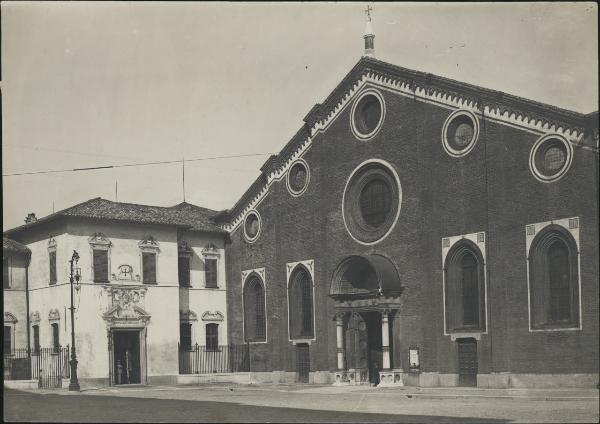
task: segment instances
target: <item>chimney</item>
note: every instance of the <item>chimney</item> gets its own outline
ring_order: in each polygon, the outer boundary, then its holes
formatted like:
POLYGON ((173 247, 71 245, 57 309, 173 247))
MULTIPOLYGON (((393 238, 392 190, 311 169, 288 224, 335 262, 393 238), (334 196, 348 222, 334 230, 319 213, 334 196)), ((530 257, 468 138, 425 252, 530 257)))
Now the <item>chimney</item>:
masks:
POLYGON ((372 26, 371 19, 371 15, 372 7, 367 6, 365 13, 367 17, 365 31, 363 38, 364 38, 365 45, 364 56, 370 57, 374 57, 374 41, 375 35, 372 26))
POLYGON ((37 217, 36 217, 35 213, 29 213, 25 219, 25 223, 27 224, 32 223, 37 221, 37 217))

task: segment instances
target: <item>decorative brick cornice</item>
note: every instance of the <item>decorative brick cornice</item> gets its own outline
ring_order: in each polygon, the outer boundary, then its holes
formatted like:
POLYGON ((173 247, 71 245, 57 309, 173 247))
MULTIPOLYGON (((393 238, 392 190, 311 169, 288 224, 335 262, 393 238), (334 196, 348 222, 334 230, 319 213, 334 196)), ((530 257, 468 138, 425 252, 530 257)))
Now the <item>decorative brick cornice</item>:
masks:
POLYGON ((433 104, 450 109, 461 109, 470 111, 481 118, 510 126, 539 135, 552 134, 559 134, 575 145, 582 145, 585 136, 595 140, 595 146, 585 146, 597 150, 597 112, 586 115, 496 91, 429 74, 400 67, 371 58, 362 58, 332 92, 323 103, 314 105, 304 119, 307 135, 302 138, 303 130, 299 131, 278 156, 271 156, 261 168, 262 173, 231 211, 231 221, 222 225, 225 230, 232 232, 236 230, 249 211, 256 208, 268 193, 271 184, 282 179, 288 171, 293 162, 304 155, 311 146, 316 136, 325 131, 351 102, 355 95, 368 85, 419 101, 433 104), (592 114, 596 117, 590 128, 592 114))

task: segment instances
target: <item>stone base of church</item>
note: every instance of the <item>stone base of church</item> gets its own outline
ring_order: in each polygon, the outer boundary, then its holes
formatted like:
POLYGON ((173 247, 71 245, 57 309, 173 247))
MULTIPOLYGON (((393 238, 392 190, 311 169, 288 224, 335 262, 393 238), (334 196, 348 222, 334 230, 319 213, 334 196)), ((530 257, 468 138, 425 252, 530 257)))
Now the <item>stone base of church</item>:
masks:
MULTIPOLYGON (((293 384, 298 382, 298 375, 296 372, 282 371, 272 371, 268 372, 250 372, 228 373, 200 374, 183 374, 176 376, 176 384, 183 385, 192 385, 216 383, 249 384, 293 384)), ((331 384, 334 380, 334 374, 328 371, 317 371, 309 373, 309 384, 331 384)))
POLYGON ((32 380, 10 380, 4 379, 4 388, 20 390, 29 390, 38 388, 38 379, 32 380))
MULTIPOLYGON (((477 374, 477 388, 507 388, 505 389, 516 388, 548 389, 555 388, 593 388, 597 387, 599 380, 599 374, 527 374, 503 372, 502 373, 477 374)), ((431 387, 457 387, 459 383, 459 378, 458 374, 450 374, 426 372, 420 373, 403 373, 402 380, 408 386, 431 387)))

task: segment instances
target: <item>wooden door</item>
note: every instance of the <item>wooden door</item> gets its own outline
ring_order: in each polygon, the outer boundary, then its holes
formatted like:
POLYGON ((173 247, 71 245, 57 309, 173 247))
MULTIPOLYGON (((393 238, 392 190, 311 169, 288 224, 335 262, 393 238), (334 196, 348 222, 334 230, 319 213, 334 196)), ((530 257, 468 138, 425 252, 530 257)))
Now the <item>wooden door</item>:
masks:
POLYGON ((310 364, 309 345, 304 343, 297 345, 297 363, 298 381, 302 383, 308 383, 309 381, 310 364))
POLYGON ((476 387, 477 385, 478 359, 477 361, 477 342, 474 338, 457 339, 458 347, 459 386, 468 387, 476 387))

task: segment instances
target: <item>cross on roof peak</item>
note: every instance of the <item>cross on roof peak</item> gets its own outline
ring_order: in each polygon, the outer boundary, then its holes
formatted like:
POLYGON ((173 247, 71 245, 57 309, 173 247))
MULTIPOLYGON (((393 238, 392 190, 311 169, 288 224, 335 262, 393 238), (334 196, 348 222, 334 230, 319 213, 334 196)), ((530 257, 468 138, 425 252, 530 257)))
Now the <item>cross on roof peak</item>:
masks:
POLYGON ((367 14, 367 18, 370 22, 371 18, 370 12, 374 9, 369 5, 367 5, 365 11, 366 16, 367 14))

